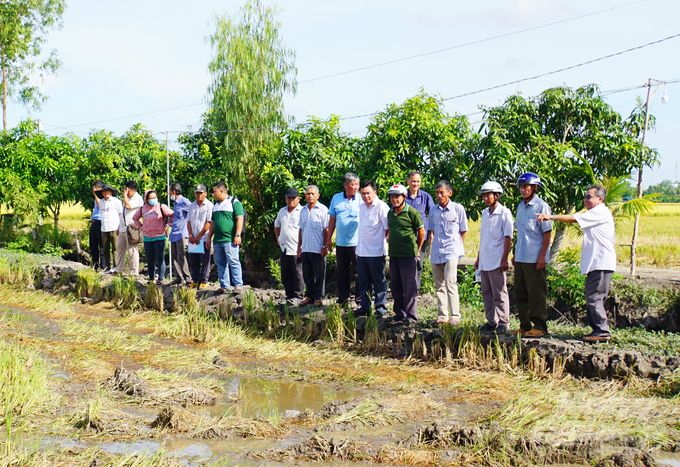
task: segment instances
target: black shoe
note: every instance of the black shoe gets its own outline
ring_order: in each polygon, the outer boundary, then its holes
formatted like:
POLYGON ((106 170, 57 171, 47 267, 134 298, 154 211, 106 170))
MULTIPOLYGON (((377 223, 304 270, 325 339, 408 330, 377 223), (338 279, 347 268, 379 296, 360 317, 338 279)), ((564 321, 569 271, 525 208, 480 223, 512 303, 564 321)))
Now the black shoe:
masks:
POLYGON ((479 327, 479 330, 482 332, 492 332, 496 330, 497 328, 497 326, 493 324, 487 322, 479 327))

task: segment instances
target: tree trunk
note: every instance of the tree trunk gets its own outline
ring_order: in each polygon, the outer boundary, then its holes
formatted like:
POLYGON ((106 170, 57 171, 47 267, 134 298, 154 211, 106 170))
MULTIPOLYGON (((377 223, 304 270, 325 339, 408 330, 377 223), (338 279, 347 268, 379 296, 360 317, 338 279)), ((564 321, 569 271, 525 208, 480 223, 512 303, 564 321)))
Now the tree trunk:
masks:
POLYGON ((3 130, 7 131, 7 76, 6 57, 3 52, 0 58, 1 62, 2 80, 2 114, 3 130))
POLYGON ((50 212, 51 211, 53 215, 54 225, 53 240, 53 244, 56 246, 58 242, 59 234, 59 226, 58 226, 60 211, 60 205, 57 205, 56 208, 50 208, 50 212))

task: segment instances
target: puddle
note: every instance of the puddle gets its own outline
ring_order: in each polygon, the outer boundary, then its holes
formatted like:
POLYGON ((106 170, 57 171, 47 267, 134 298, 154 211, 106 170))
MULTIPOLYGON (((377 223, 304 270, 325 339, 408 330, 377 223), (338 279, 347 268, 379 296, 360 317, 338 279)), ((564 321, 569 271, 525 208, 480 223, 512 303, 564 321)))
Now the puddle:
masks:
POLYGON ((655 456, 655 460, 659 465, 664 466, 680 467, 680 453, 672 453, 662 452, 664 453, 659 453, 655 456))
POLYGON ((356 397, 359 392, 340 389, 331 385, 284 381, 264 378, 240 377, 231 377, 226 383, 224 389, 224 396, 220 397, 215 405, 207 407, 201 407, 195 410, 208 411, 211 415, 219 417, 225 414, 246 418, 289 417, 295 416, 307 409, 317 411, 330 401, 349 399, 356 397))

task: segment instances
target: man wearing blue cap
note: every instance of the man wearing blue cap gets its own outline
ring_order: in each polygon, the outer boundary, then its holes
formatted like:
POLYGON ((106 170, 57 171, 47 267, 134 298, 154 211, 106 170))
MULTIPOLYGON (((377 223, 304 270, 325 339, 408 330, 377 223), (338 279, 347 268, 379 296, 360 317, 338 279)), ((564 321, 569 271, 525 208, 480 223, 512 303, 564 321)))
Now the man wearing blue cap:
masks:
POLYGON ((547 290, 546 267, 550 255, 549 246, 551 238, 552 224, 550 220, 537 221, 538 214, 551 215, 550 207, 536 194, 541 184, 539 176, 534 173, 526 172, 519 177, 517 183, 522 199, 518 205, 515 224, 517 234, 513 258, 514 270, 514 289, 518 313, 520 321, 520 327, 516 332, 523 337, 541 337, 547 334, 547 308, 546 300, 547 290))

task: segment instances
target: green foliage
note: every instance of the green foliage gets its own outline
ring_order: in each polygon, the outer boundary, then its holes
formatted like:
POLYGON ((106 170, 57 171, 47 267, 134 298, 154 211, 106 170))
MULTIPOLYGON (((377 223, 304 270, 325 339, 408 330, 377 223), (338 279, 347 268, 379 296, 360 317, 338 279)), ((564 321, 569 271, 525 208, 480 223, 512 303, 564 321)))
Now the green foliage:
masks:
POLYGON ((548 285, 548 302, 553 305, 560 304, 574 310, 585 310, 585 297, 584 292, 585 276, 581 274, 580 267, 579 250, 575 248, 567 248, 560 251, 556 261, 548 265, 547 279, 548 285))
POLYGON ((257 194, 260 188, 257 155, 259 150, 276 139, 278 132, 284 129, 287 123, 284 114, 283 97, 296 91, 296 71, 293 52, 284 46, 280 33, 280 25, 275 16, 276 12, 273 8, 265 6, 260 0, 251 0, 241 9, 239 19, 216 17, 214 30, 209 39, 213 54, 208 68, 212 78, 209 88, 210 109, 205 117, 222 138, 222 174, 232 173, 232 183, 236 188, 245 187, 257 194))
POLYGON ((96 299, 101 297, 102 290, 101 289, 101 274, 92 268, 77 270, 76 277, 76 294, 78 298, 91 298, 96 299))
POLYGON ((475 272, 474 267, 469 266, 458 270, 458 290, 460 303, 475 309, 479 309, 483 308, 483 303, 480 286, 475 281, 475 272))
POLYGON ((431 262, 428 256, 423 263, 423 267, 422 272, 420 278, 420 294, 435 294, 435 288, 431 262))
POLYGON ((280 264, 278 260, 274 258, 269 258, 267 268, 271 276, 274 280, 275 288, 279 289, 283 289, 283 285, 281 275, 281 271, 280 264))
POLYGON ((665 180, 657 184, 649 186, 647 190, 643 193, 646 195, 653 194, 657 194, 659 202, 680 202, 680 186, 677 182, 673 182, 670 180, 665 180))
MULTIPOLYGON (((43 53, 43 46, 51 29, 60 26, 65 6, 65 0, 5 0, 0 3, 0 65, 2 69, 0 88, 6 88, 9 96, 38 109, 45 98, 33 83, 36 74, 41 78, 47 73, 56 71, 60 63, 54 50, 47 54, 43 53)), ((7 129, 6 113, 8 104, 3 94, 2 104, 3 110, 3 130, 7 129)))

